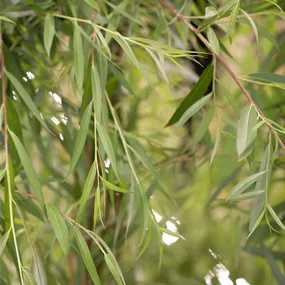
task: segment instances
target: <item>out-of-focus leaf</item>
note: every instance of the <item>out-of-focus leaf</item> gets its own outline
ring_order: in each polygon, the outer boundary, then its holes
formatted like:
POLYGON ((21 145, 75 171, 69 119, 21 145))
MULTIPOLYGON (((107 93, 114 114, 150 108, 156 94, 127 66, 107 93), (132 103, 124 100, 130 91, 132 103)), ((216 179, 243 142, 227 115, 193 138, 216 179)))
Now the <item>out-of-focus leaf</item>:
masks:
POLYGON ((234 6, 230 15, 229 26, 228 25, 227 37, 229 37, 230 36, 233 29, 235 25, 237 18, 237 17, 239 13, 240 5, 239 0, 238 0, 234 6))
POLYGON ((131 192, 123 188, 117 186, 106 180, 102 177, 100 175, 100 178, 104 185, 110 189, 111 190, 123 193, 129 193, 131 192))
POLYGON ((32 163, 24 147, 17 136, 11 131, 9 129, 9 132, 12 138, 23 166, 28 179, 29 180, 31 185, 34 190, 34 194, 35 196, 38 200, 43 209, 44 209, 44 198, 43 196, 41 184, 39 182, 35 172, 33 168, 32 163))
POLYGON ((79 209, 77 215, 77 220, 80 220, 81 215, 84 209, 86 203, 88 199, 93 186, 96 175, 96 162, 94 161, 90 169, 84 185, 84 186, 80 200, 79 209))
POLYGON ((213 94, 210 94, 206 96, 197 101, 187 109, 176 124, 177 127, 181 126, 195 114, 209 101, 212 95, 213 94))
POLYGON ((3 117, 3 103, 0 108, 0 131, 2 129, 3 117))
POLYGON ((231 193, 227 199, 228 200, 232 199, 233 198, 238 195, 242 194, 245 190, 258 180, 260 176, 264 175, 267 172, 263 171, 252 175, 248 177, 242 181, 240 182, 233 188, 231 193))
POLYGON ((113 263, 111 258, 109 254, 105 253, 107 254, 104 254, 104 258, 107 265, 114 278, 115 279, 117 284, 119 285, 123 285, 124 284, 121 280, 120 275, 117 269, 113 263))
POLYGON ((69 243, 68 238, 68 229, 65 223, 64 219, 56 207, 50 204, 46 204, 46 206, 48 218, 51 224, 56 237, 65 254, 68 252, 69 243))
POLYGON ((244 107, 241 113, 240 122, 239 120, 237 131, 237 151, 239 156, 239 160, 242 160, 246 158, 251 152, 253 148, 253 145, 257 135, 257 129, 253 127, 256 125, 257 121, 257 114, 253 107, 254 106, 249 105, 249 106, 244 107))
MULTIPOLYGON (((270 142, 267 146, 267 147, 263 156, 259 170, 259 172, 267 171, 266 172, 266 174, 259 177, 256 184, 255 189, 258 190, 264 189, 267 191, 270 181, 272 166, 272 162, 273 152, 272 147, 270 142)), ((263 193, 253 199, 252 203, 250 220, 249 229, 252 233, 253 232, 254 224, 255 226, 256 222, 260 216, 261 211, 265 212, 264 211, 264 207, 266 199, 266 192, 263 193)))
POLYGON ((285 277, 281 272, 281 271, 276 262, 270 251, 266 248, 264 247, 263 249, 264 255, 270 267, 275 278, 279 285, 281 285, 285 284, 285 277))
POLYGON ((46 51, 49 57, 50 54, 50 50, 53 42, 53 40, 55 33, 55 27, 54 18, 51 14, 47 14, 45 17, 44 34, 44 44, 46 51))
POLYGON ((23 86, 13 74, 7 71, 6 70, 6 74, 10 81, 15 88, 19 95, 22 99, 29 109, 42 125, 48 130, 50 130, 49 129, 45 121, 41 118, 40 113, 37 108, 30 96, 23 86))
POLYGON ((246 17, 250 23, 252 27, 256 38, 256 42, 258 43, 259 39, 258 34, 258 30, 256 25, 254 21, 250 15, 245 11, 242 9, 240 9, 241 11, 246 17))
POLYGON ((214 113, 215 108, 214 104, 207 113, 206 115, 201 122, 194 135, 193 141, 192 142, 192 146, 195 147, 198 142, 203 138, 207 131, 210 123, 211 123, 214 113))
POLYGON ((98 3, 97 4, 96 0, 85 0, 83 1, 91 7, 97 10, 98 12, 100 9, 98 3))
POLYGON ((216 8, 212 6, 208 6, 207 8, 206 6, 205 13, 205 17, 208 18, 212 17, 218 14, 218 12, 216 8))
POLYGON ((27 212, 37 218, 43 222, 45 222, 45 220, 43 214, 43 213, 38 207, 32 200, 31 198, 28 198, 23 195, 22 195, 19 193, 15 193, 16 202, 19 207, 27 212))
POLYGON ((0 171, 0 182, 1 182, 5 175, 6 169, 6 168, 2 169, 0 171))
POLYGON ((84 77, 84 56, 82 40, 81 35, 79 28, 77 24, 75 24, 74 29, 73 39, 74 53, 75 74, 76 78, 77 86, 79 90, 81 90, 83 85, 84 77))
POLYGON ((272 207, 268 204, 267 203, 267 208, 269 212, 275 221, 281 228, 281 229, 285 230, 285 226, 284 225, 277 215, 272 207))
POLYGON ((280 74, 268 73, 262 72, 258 73, 252 73, 247 76, 253 79, 265 82, 272 83, 278 83, 285 84, 285 76, 279 75, 280 74))
POLYGON ((211 165, 218 149, 219 144, 220 140, 220 131, 219 126, 216 131, 216 137, 214 147, 211 155, 210 164, 211 165))
POLYGON ((156 65, 162 76, 167 83, 169 82, 166 74, 164 70, 163 64, 164 63, 160 61, 157 57, 150 49, 146 49, 146 50, 150 55, 154 61, 156 65))
POLYGON ((210 44, 213 50, 216 54, 219 54, 220 50, 219 40, 218 39, 214 31, 210 26, 207 30, 207 37, 210 44))
POLYGON ((80 254, 89 273, 91 278, 95 285, 96 284, 101 285, 101 281, 100 280, 92 257, 88 247, 82 235, 79 230, 75 227, 74 226, 74 231, 78 245, 80 253, 80 254))
POLYGON ((0 257, 7 243, 10 233, 11 229, 10 229, 1 237, 0 242, 0 257))
POLYGON ((90 102, 86 109, 84 113, 80 124, 80 128, 77 134, 74 147, 69 169, 66 178, 73 171, 79 159, 85 144, 86 138, 88 133, 92 110, 92 102, 90 102))
POLYGON ((107 132, 100 123, 97 123, 97 128, 99 136, 100 139, 107 154, 109 159, 110 159, 111 165, 117 177, 118 177, 117 163, 116 160, 115 153, 113 148, 112 143, 109 136, 107 132))
POLYGON ((180 119, 187 109, 188 109, 196 102, 201 98, 203 97, 209 86, 212 80, 213 76, 213 65, 209 65, 204 71, 201 76, 199 80, 190 92, 184 99, 174 113, 170 119, 166 126, 169 126, 175 124, 180 119))
POLYGON ((16 25, 16 23, 12 20, 4 16, 0 15, 0 21, 5 21, 13 24, 16 25))

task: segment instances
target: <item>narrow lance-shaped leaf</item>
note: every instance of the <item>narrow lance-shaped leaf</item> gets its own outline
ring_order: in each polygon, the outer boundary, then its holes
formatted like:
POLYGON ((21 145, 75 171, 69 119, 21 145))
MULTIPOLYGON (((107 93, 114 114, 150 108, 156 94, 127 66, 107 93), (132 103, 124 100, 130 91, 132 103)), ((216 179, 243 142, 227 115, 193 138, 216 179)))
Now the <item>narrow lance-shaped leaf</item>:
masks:
POLYGON ((194 103, 204 96, 204 95, 208 88, 213 78, 213 65, 209 65, 204 71, 201 76, 199 80, 190 92, 184 99, 174 113, 169 121, 166 126, 169 126, 175 124, 181 117, 187 109, 191 107, 194 103))
POLYGON ((210 26, 207 30, 207 37, 210 44, 213 50, 216 54, 219 54, 220 50, 219 40, 218 39, 214 31, 210 26))
POLYGON ((117 270, 115 266, 112 262, 112 259, 111 259, 109 254, 104 254, 104 258, 107 265, 114 278, 115 279, 117 284, 119 285, 123 285, 123 283, 120 278, 119 272, 117 270))
POLYGON ((264 190, 254 190, 256 191, 251 191, 243 194, 237 195, 235 195, 235 196, 228 199, 228 201, 240 201, 245 200, 256 197, 257 196, 264 193, 266 191, 264 190))
MULTIPOLYGON (((263 189, 267 191, 270 181, 272 166, 272 162, 273 152, 272 147, 270 142, 269 142, 266 149, 262 159, 259 171, 260 172, 266 171, 266 175, 261 175, 257 181, 255 188, 257 190, 263 190, 263 189)), ((266 199, 266 192, 263 193, 253 199, 252 203, 249 230, 252 231, 261 212, 264 208, 265 203, 266 199)))
POLYGON ((97 10, 98 12, 100 9, 98 3, 97 4, 96 0, 85 0, 83 1, 89 5, 89 6, 97 10))
POLYGON ((83 149, 86 139, 88 133, 92 110, 92 103, 91 101, 85 110, 85 111, 82 118, 79 131, 78 132, 76 137, 75 144, 70 164, 69 170, 67 176, 73 171, 79 159, 83 149))
POLYGON ((100 82, 100 78, 97 70, 95 66, 92 66, 91 80, 92 88, 92 92, 94 108, 97 122, 100 122, 101 120, 102 108, 102 91, 100 82))
MULTIPOLYGON (((258 180, 260 176, 264 175, 267 172, 263 171, 252 175, 248 177, 242 181, 237 184, 233 189, 231 193, 227 199, 228 200, 236 196, 237 195, 241 194, 249 187, 258 180)), ((258 190, 262 190, 264 189, 260 189, 258 190)))
POLYGON ((210 164, 211 165, 215 156, 217 152, 220 140, 220 130, 218 126, 216 133, 216 135, 214 147, 211 155, 210 164))
POLYGON ((237 151, 239 156, 239 160, 241 160, 247 157, 251 152, 253 148, 253 145, 257 135, 257 130, 258 129, 254 128, 257 122, 257 114, 252 105, 251 105, 244 107, 241 113, 240 122, 239 120, 237 131, 237 151))
POLYGON ((215 108, 214 104, 207 113, 206 115, 201 122, 194 135, 193 141, 192 142, 192 146, 195 147, 198 142, 203 138, 207 131, 210 123, 211 123, 214 113, 215 108))
POLYGON ((240 9, 242 12, 246 17, 250 23, 252 27, 256 38, 256 42, 258 43, 259 39, 257 26, 256 25, 254 21, 250 15, 245 11, 241 9, 240 9))
POLYGON ((6 168, 2 169, 0 171, 0 183, 1 181, 4 177, 5 176, 6 168))
POLYGON ((97 128, 99 136, 100 139, 107 154, 109 159, 110 159, 111 165, 117 177, 118 177, 118 175, 117 164, 114 150, 109 136, 107 132, 104 128, 100 123, 97 123, 97 128))
POLYGON ((34 190, 34 194, 35 196, 38 200, 43 209, 44 209, 44 199, 42 191, 42 187, 39 181, 33 168, 32 163, 24 147, 18 138, 13 132, 9 130, 9 132, 12 138, 16 148, 21 161, 28 179, 31 185, 34 190))
POLYGON ((269 212, 275 221, 280 227, 281 229, 285 230, 285 226, 279 218, 272 207, 268 204, 267 203, 267 208, 269 212))
POLYGON ((76 220, 80 220, 81 215, 84 209, 86 203, 88 199, 93 186, 96 175, 96 162, 94 161, 90 169, 86 180, 84 186, 81 197, 79 207, 76 220))
POLYGON ((213 94, 210 94, 202 98, 195 103, 187 110, 185 112, 181 117, 177 123, 176 126, 181 126, 195 114, 209 101, 212 95, 213 94))
POLYGON ((235 25, 237 18, 237 17, 239 13, 240 5, 239 0, 238 0, 234 6, 231 13, 229 23, 227 34, 227 38, 228 37, 230 36, 233 29, 235 25))
POLYGON ((80 253, 81 256, 88 271, 93 282, 97 285, 101 285, 101 281, 100 280, 92 257, 88 247, 82 235, 79 230, 75 226, 74 228, 75 236, 77 241, 80 253))
POLYGON ((0 242, 0 257, 2 253, 5 248, 6 245, 9 238, 10 233, 11 229, 10 229, 1 237, 0 242))
POLYGON ((75 73, 77 85, 78 89, 81 90, 83 85, 84 75, 84 56, 82 40, 81 35, 79 28, 77 24, 75 24, 74 28, 73 41, 74 55, 75 73))
POLYGON ((100 178, 104 185, 110 189, 111 190, 123 193, 130 193, 129 191, 123 188, 117 186, 106 180, 102 177, 100 177, 100 178))
POLYGON ((40 113, 37 108, 33 101, 26 90, 25 89, 15 76, 7 71, 6 70, 6 74, 12 84, 15 88, 19 95, 32 113, 44 127, 48 130, 50 130, 49 129, 45 121, 41 118, 40 113))
POLYGON ((50 53, 50 50, 53 42, 55 31, 55 27, 54 18, 51 14, 47 14, 45 18, 44 33, 44 44, 46 51, 49 57, 50 53))
POLYGON ((0 22, 3 21, 5 21, 13 24, 16 25, 16 23, 12 20, 4 16, 0 15, 0 22))
POLYGON ((248 77, 253 78, 251 79, 262 81, 260 82, 276 83, 285 84, 285 76, 279 75, 280 74, 271 73, 262 72, 258 73, 253 73, 248 75, 248 77))
POLYGON ((69 246, 68 237, 68 229, 65 223, 64 219, 56 207, 52 205, 48 204, 46 204, 46 206, 48 218, 51 224, 56 237, 65 254, 68 252, 68 244, 69 246))

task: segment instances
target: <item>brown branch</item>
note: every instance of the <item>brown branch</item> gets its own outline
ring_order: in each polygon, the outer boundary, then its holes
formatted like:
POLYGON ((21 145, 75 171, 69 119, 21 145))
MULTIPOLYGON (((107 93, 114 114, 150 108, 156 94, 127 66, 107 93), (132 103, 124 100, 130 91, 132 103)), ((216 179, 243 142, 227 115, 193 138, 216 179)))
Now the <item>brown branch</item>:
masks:
POLYGON ((284 151, 285 153, 285 146, 284 144, 278 135, 276 131, 267 120, 265 115, 264 114, 257 105, 243 85, 238 77, 235 73, 220 55, 216 54, 207 40, 198 29, 194 27, 191 23, 189 23, 186 17, 182 15, 169 4, 167 3, 163 0, 158 0, 159 3, 167 9, 173 14, 180 20, 186 24, 193 33, 201 40, 216 59, 218 61, 219 61, 236 83, 249 102, 253 105, 258 113, 264 120, 271 133, 276 137, 279 143, 279 144, 284 151))

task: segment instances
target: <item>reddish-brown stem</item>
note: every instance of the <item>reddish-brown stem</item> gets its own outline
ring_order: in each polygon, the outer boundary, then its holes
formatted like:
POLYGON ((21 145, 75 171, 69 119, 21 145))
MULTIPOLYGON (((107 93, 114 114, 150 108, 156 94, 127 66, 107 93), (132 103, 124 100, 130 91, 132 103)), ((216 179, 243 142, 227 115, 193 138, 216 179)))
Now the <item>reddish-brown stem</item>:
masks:
POLYGON ((221 64, 222 65, 237 84, 240 89, 250 103, 254 106, 260 117, 262 117, 264 120, 271 133, 276 137, 279 143, 279 144, 285 153, 285 146, 284 144, 278 135, 276 131, 272 126, 266 119, 266 117, 257 105, 248 92, 242 84, 239 78, 222 57, 214 52, 210 44, 204 36, 200 33, 198 29, 194 27, 191 23, 189 23, 186 17, 182 15, 169 4, 167 3, 163 0, 158 0, 159 3, 166 8, 180 20, 184 22, 189 28, 191 31, 195 33, 197 37, 201 40, 212 54, 221 64))

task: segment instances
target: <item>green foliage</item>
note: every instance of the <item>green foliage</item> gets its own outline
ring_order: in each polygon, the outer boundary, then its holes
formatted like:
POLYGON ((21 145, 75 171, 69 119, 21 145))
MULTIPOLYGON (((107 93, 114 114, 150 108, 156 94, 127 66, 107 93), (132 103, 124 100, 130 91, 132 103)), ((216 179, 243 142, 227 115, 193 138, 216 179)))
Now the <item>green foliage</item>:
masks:
POLYGON ((285 116, 284 100, 285 78, 283 74, 285 55, 284 18, 284 1, 190 1, 70 0, 52 1, 5 1, 0 4, 0 52, 1 74, 0 137, 0 255, 0 284, 201 284, 214 263, 222 263, 212 249, 225 259, 233 276, 244 276, 250 284, 284 284, 285 274, 279 263, 284 262, 284 204, 282 192, 284 188, 285 116), (257 261, 258 256, 263 258, 263 263, 257 261))

